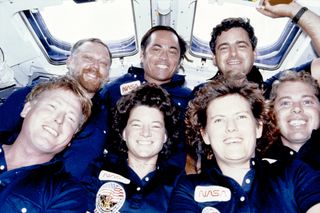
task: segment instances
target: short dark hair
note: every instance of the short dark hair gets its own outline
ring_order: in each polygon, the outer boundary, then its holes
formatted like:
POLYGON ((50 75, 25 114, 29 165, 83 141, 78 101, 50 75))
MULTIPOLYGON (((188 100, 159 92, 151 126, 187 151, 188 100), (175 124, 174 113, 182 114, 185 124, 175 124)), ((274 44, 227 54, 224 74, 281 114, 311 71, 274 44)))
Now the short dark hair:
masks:
POLYGON ((251 25, 250 23, 250 19, 246 18, 226 18, 221 21, 221 23, 214 27, 211 34, 211 39, 209 43, 210 48, 213 54, 215 54, 216 41, 219 36, 224 32, 230 30, 230 29, 239 27, 244 29, 248 34, 252 48, 255 50, 257 45, 257 37, 255 36, 254 29, 251 25))
POLYGON ((147 83, 142 85, 128 95, 124 96, 119 99, 113 112, 113 125, 112 123, 113 132, 111 136, 110 147, 113 151, 115 151, 121 154, 127 154, 128 149, 125 142, 122 137, 122 133, 126 126, 132 109, 138 106, 146 106, 158 109, 160 110, 164 117, 165 127, 167 134, 167 140, 158 156, 159 159, 165 159, 169 157, 172 152, 176 147, 179 132, 177 127, 178 121, 179 113, 171 99, 169 93, 156 84, 151 83, 147 83))
POLYGON ((180 50, 180 60, 184 58, 185 58, 186 48, 187 48, 187 44, 183 38, 172 28, 170 26, 158 25, 149 29, 144 35, 141 40, 141 50, 144 51, 150 42, 150 39, 149 39, 153 32, 160 31, 169 31, 176 35, 178 39, 180 50))

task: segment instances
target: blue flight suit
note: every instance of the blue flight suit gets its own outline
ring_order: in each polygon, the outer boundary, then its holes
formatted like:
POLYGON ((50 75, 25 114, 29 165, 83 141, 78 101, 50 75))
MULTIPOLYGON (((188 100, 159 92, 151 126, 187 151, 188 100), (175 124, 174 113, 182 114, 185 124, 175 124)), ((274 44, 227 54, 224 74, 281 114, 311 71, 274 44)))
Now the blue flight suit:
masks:
MULTIPOLYGON (((122 76, 107 84, 103 89, 101 93, 106 99, 108 106, 115 107, 116 103, 122 96, 120 86, 127 83, 131 82, 138 81, 142 84, 146 82, 144 78, 144 71, 142 68, 134 67, 133 66, 129 68, 128 73, 122 76)), ((184 86, 185 82, 185 76, 177 74, 175 74, 170 82, 161 85, 161 87, 167 91, 171 95, 174 102, 180 111, 185 112, 189 101, 190 100, 191 90, 184 86)))
POLYGON ((36 212, 72 212, 77 213, 82 212, 86 212, 88 208, 86 193, 85 189, 68 174, 63 171, 63 163, 56 158, 46 163, 23 167, 11 170, 8 171, 3 149, 0 146, 0 212, 29 212, 27 213, 36 212))
MULTIPOLYGON (((269 97, 272 87, 273 82, 279 79, 283 73, 283 71, 281 71, 276 74, 272 76, 264 81, 264 95, 266 98, 270 98, 269 97)), ((305 71, 311 73, 311 65, 312 61, 310 61, 308 62, 303 64, 296 67, 295 67, 288 69, 297 72, 305 71)))
POLYGON ((210 168, 202 170, 202 173, 194 175, 182 176, 179 180, 172 194, 168 212, 181 212, 185 213, 198 212, 223 212, 230 213, 234 212, 241 213, 245 213, 249 212, 256 213, 284 212, 288 213, 305 212, 314 205, 320 202, 320 172, 314 170, 308 165, 297 159, 289 165, 278 162, 271 164, 267 161, 263 161, 257 158, 251 160, 250 166, 251 168, 245 176, 242 184, 240 185, 233 179, 223 175, 221 171, 216 164, 210 168))
MULTIPOLYGON (((186 153, 184 149, 184 117, 187 107, 189 101, 191 97, 191 89, 184 86, 185 82, 185 76, 177 74, 175 74, 170 82, 161 85, 161 87, 167 91, 170 94, 175 105, 178 109, 180 114, 180 122, 179 126, 180 130, 178 149, 175 154, 170 161, 173 164, 184 169, 186 157, 186 153)), ((129 68, 128 73, 116 79, 105 86, 101 92, 106 101, 107 106, 110 106, 110 111, 114 106, 115 108, 116 102, 122 97, 121 86, 128 85, 133 82, 138 82, 140 85, 146 82, 144 78, 144 71, 142 68, 134 67, 133 66, 129 68)), ((112 119, 112 115, 108 118, 112 119)), ((110 119, 109 123, 113 123, 110 119)), ((111 112, 108 113, 111 114, 111 112)))
MULTIPOLYGON (((98 160, 103 156, 103 152, 105 141, 106 141, 108 128, 107 127, 107 108, 101 98, 99 93, 96 93, 92 100, 92 114, 81 130, 72 140, 70 146, 66 148, 63 152, 58 155, 63 155, 63 160, 65 165, 66 171, 71 173, 76 178, 80 179, 87 174, 86 171, 87 166, 92 162, 96 162, 98 164, 103 163, 98 160)), ((0 136, 3 141, 8 141, 8 144, 12 144, 20 130, 23 120, 20 114, 23 108, 27 94, 32 90, 33 86, 28 86, 19 89, 10 95, 6 101, 0 107, 0 136)))
MULTIPOLYGON (((166 212, 168 205, 171 193, 180 174, 184 172, 182 169, 163 163, 159 163, 156 170, 150 173, 143 178, 142 179, 128 166, 126 158, 121 158, 112 156, 110 160, 106 160, 103 167, 94 171, 95 175, 90 176, 84 183, 84 184, 88 190, 89 207, 90 205, 89 211, 93 212, 96 207, 96 204, 97 200, 104 200, 104 210, 108 209, 111 212, 110 210, 121 212, 139 213, 144 212, 161 213, 166 212), (109 175, 107 179, 101 180, 98 177, 101 170, 107 171, 121 176, 122 177, 112 178, 117 175, 109 175), (107 192, 106 194, 100 193, 101 189, 107 192), (124 182, 123 178, 127 180, 131 182, 124 182), (107 201, 113 204, 106 205, 107 201)), ((99 208, 103 202, 100 202, 97 206, 99 208)))
POLYGON ((316 129, 318 130, 313 130, 313 131, 310 138, 306 143, 302 145, 298 152, 295 151, 288 147, 283 145, 282 142, 280 138, 271 145, 263 155, 263 157, 267 158, 281 161, 289 163, 295 159, 296 158, 298 158, 305 162, 315 169, 320 169, 320 142, 319 144, 320 138, 320 129, 316 129))
MULTIPOLYGON (((251 70, 247 75, 247 80, 254 83, 258 84, 261 89, 263 88, 263 77, 259 70, 256 66, 253 66, 251 70)), ((218 76, 222 75, 222 72, 218 71, 215 76, 211 77, 213 78, 208 79, 208 81, 200 84, 194 87, 193 91, 192 92, 192 97, 195 97, 197 91, 204 86, 204 85, 212 80, 216 79, 218 76)))

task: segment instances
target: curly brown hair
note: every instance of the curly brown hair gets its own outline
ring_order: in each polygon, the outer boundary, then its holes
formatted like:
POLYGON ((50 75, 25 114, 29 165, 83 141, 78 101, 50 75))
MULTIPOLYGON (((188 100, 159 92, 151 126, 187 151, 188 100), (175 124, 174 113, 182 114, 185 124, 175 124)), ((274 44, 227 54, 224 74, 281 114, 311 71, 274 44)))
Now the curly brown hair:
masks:
POLYGON ((178 136, 179 132, 177 127, 178 121, 179 113, 171 99, 169 93, 156 84, 151 83, 147 83, 142 85, 128 95, 124 96, 117 102, 116 106, 113 111, 113 122, 112 126, 113 130, 111 135, 110 148, 115 151, 122 155, 127 155, 128 149, 125 142, 122 137, 122 133, 126 126, 130 115, 131 110, 137 106, 146 106, 158 109, 161 111, 164 117, 165 127, 167 134, 167 140, 159 154, 158 159, 167 159, 177 144, 178 136))
MULTIPOLYGON (((267 126, 269 125, 267 115, 267 110, 265 106, 265 100, 263 96, 262 92, 255 83, 251 83, 247 81, 240 85, 227 80, 222 77, 216 79, 209 82, 204 86, 196 93, 195 97, 191 102, 190 100, 185 120, 186 126, 186 139, 188 151, 194 159, 198 157, 195 156, 201 155, 207 159, 211 159, 214 155, 211 146, 204 143, 201 134, 201 130, 205 128, 207 123, 207 108, 210 102, 216 98, 223 97, 228 95, 237 94, 246 99, 249 103, 251 107, 252 112, 255 118, 258 125, 263 124, 263 134, 265 139, 262 141, 268 141, 268 137, 272 134, 267 126)), ((267 145, 264 142, 263 145, 267 145)))

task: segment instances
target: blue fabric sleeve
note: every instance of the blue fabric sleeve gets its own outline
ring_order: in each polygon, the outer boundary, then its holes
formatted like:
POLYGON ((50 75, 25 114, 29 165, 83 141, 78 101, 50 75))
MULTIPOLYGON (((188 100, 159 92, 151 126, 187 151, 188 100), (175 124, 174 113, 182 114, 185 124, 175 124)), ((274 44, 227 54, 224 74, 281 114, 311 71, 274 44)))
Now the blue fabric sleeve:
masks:
POLYGON ((0 106, 0 132, 9 132, 18 129, 21 125, 23 120, 20 115, 24 105, 26 97, 28 94, 32 89, 31 87, 26 87, 19 89, 10 95, 6 101, 0 106))

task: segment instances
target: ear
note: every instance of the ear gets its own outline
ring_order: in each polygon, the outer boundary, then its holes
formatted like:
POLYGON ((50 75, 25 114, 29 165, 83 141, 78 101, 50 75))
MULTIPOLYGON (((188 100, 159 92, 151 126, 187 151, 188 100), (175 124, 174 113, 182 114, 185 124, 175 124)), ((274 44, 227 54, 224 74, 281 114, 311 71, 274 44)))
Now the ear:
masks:
POLYGON ((205 129, 201 129, 201 131, 200 129, 201 135, 205 144, 208 145, 210 145, 210 141, 207 133, 205 129))
POLYGON ((257 126, 256 129, 256 137, 257 139, 261 137, 262 136, 263 128, 263 123, 260 121, 259 121, 257 126))
POLYGON ((140 60, 143 64, 144 58, 144 51, 141 51, 140 54, 140 60))
POLYGON ((217 66, 216 58, 214 54, 212 54, 212 59, 214 67, 215 66, 217 66))
POLYGON ((125 128, 122 132, 122 137, 124 141, 128 141, 126 139, 126 135, 125 128))
POLYGON ((32 104, 29 102, 25 103, 25 104, 20 114, 21 117, 24 118, 25 118, 25 117, 32 108, 32 104))
POLYGON ((254 56, 254 60, 256 60, 257 56, 257 53, 255 49, 253 52, 254 56))
POLYGON ((163 143, 166 143, 168 138, 167 136, 167 132, 165 132, 164 139, 163 143))

